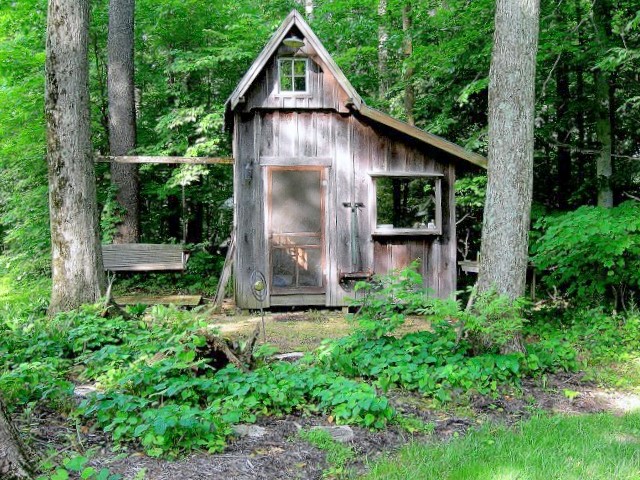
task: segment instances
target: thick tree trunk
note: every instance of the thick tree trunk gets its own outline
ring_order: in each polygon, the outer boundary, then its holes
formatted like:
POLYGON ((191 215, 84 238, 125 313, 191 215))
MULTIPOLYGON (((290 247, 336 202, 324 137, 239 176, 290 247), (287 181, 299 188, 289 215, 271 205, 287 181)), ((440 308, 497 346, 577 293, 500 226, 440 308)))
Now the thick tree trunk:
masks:
MULTIPOLYGON (((528 259, 528 239, 532 194, 533 172, 536 57, 538 38, 539 0, 497 0, 496 6, 494 42, 490 69, 489 108, 488 180, 484 215, 478 288, 479 293, 493 291, 514 300, 524 294, 528 259)), ((507 349, 522 349, 520 338, 515 338, 507 349)))
POLYGON ((381 100, 385 98, 387 89, 387 73, 388 51, 387 47, 388 33, 386 22, 387 8, 387 0, 378 0, 378 11, 377 9, 379 25, 378 28, 378 64, 379 86, 379 99, 381 100))
MULTIPOLYGON (((120 156, 131 154, 135 147, 136 141, 135 97, 134 78, 134 18, 135 0, 110 0, 108 38, 108 85, 109 107, 109 142, 111 155, 120 156)), ((136 243, 140 236, 139 207, 139 190, 138 165, 111 163, 111 182, 117 189, 117 201, 122 208, 123 215, 113 240, 114 243, 136 243)))
POLYGON ((99 299, 105 283, 100 243, 94 166, 90 135, 90 126, 87 49, 88 45, 89 0, 50 0, 47 21, 45 114, 47 126, 47 154, 49 177, 49 198, 52 256, 52 293, 49 313, 76 308, 84 303, 94 302, 99 299))
POLYGON ((23 480, 32 478, 32 468, 26 459, 28 456, 26 450, 19 437, 18 433, 11 423, 1 398, 0 399, 0 479, 5 480, 23 480))
POLYGON ((412 80, 414 73, 414 68, 410 64, 413 51, 413 47, 411 27, 412 27, 411 8, 411 2, 406 2, 403 7, 402 16, 402 24, 404 36, 404 55, 407 62, 404 74, 404 80, 405 84, 404 93, 404 108, 407 121, 410 125, 415 125, 414 113, 415 95, 412 80))

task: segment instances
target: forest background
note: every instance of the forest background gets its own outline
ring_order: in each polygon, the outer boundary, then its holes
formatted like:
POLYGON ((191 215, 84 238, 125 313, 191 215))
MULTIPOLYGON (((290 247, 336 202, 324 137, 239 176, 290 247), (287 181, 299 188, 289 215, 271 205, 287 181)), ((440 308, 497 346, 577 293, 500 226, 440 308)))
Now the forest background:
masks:
MULTIPOLYGON (((537 94, 533 225, 541 232, 531 236, 535 243, 558 214, 598 202, 598 191, 612 189, 615 204, 640 196, 638 176, 640 149, 640 13, 635 1, 563 1, 542 3, 536 88, 537 94), (603 176, 597 165, 610 160, 613 176, 603 176)), ((350 0, 305 2, 311 26, 367 103, 476 152, 487 154, 487 91, 494 11, 493 1, 350 0)), ((292 8, 306 9, 295 0, 214 2, 165 0, 159 1, 136 1, 135 71, 138 155, 230 156, 229 134, 224 130, 223 103, 276 27, 292 8)), ((47 280, 50 266, 43 102, 46 1, 1 1, 0 14, 0 269, 15 280, 47 280)), ((232 169, 223 165, 146 165, 140 169, 142 241, 160 243, 186 241, 197 246, 190 274, 183 278, 185 289, 212 290, 223 259, 218 253, 231 228, 232 169)), ((90 47, 92 130, 95 152, 109 154, 106 76, 108 1, 92 1, 90 47)), ((482 176, 458 181, 460 256, 472 257, 477 249, 485 180, 482 176)), ((109 242, 119 217, 107 164, 97 166, 103 240, 109 242)), ((618 279, 620 272, 609 265, 594 293, 616 297, 638 282, 618 279)), ((594 210, 583 210, 576 216, 563 217, 575 226, 603 221, 594 210)), ((627 226, 634 209, 623 205, 618 224, 627 226)), ((627 271, 631 264, 616 266, 627 271)))

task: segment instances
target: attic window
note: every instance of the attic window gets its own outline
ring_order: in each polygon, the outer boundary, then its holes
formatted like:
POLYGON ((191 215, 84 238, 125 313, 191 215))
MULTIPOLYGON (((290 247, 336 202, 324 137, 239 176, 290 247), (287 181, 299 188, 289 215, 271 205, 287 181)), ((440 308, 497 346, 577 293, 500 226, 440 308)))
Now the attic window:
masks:
POLYGON ((437 176, 405 176, 401 174, 382 174, 372 174, 374 179, 376 202, 376 222, 375 235, 430 235, 442 233, 441 191, 441 178, 437 176))
POLYGON ((308 60, 305 58, 281 58, 278 60, 279 72, 279 78, 280 92, 298 92, 303 93, 307 91, 307 80, 308 60))

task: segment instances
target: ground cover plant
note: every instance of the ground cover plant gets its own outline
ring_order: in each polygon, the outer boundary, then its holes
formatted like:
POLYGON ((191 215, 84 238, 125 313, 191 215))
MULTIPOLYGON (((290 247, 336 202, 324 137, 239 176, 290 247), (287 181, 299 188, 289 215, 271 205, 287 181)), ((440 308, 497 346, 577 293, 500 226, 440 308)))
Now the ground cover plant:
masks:
POLYGON ((534 418, 512 429, 501 426, 487 426, 464 437, 442 444, 411 445, 405 448, 396 456, 390 457, 374 466, 366 478, 370 480, 419 478, 426 480, 481 480, 498 479, 541 480, 554 479, 629 480, 640 478, 640 413, 635 413, 622 416, 607 414, 563 417, 563 416, 534 418))
POLYGON ((343 375, 366 378, 384 391, 392 387, 399 387, 420 392, 443 402, 474 394, 497 394, 501 387, 516 386, 524 376, 538 376, 546 372, 562 370, 571 371, 578 367, 575 350, 565 340, 554 338, 528 344, 526 353, 500 353, 500 347, 514 334, 522 331, 524 321, 518 311, 521 306, 512 304, 499 297, 491 298, 487 296, 477 299, 474 311, 463 309, 458 301, 433 298, 421 287, 422 280, 412 267, 390 276, 379 276, 375 284, 361 284, 360 288, 365 290, 364 300, 353 320, 358 325, 354 334, 328 344, 320 357, 343 375), (392 335, 404 322, 408 315, 421 316, 429 325, 429 330, 408 334, 400 337, 392 335), (491 342, 483 341, 490 336, 491 342))
POLYGON ((348 423, 381 428, 395 416, 386 398, 378 395, 370 385, 343 377, 307 361, 294 364, 285 362, 261 362, 250 372, 233 365, 217 368, 203 354, 208 328, 198 314, 160 306, 154 307, 135 320, 100 316, 102 306, 88 306, 80 310, 61 314, 52 319, 41 318, 17 326, 3 325, 6 334, 0 342, 0 387, 7 402, 14 405, 26 404, 34 406, 39 403, 70 412, 83 423, 99 427, 110 434, 113 442, 138 445, 152 456, 175 456, 190 450, 221 451, 231 431, 230 425, 240 422, 254 422, 259 415, 280 415, 292 413, 323 413, 332 417, 336 423, 348 423), (90 395, 76 409, 71 399, 76 384, 94 384, 98 393, 90 395))
MULTIPOLYGON (((42 309, 5 310, 0 327, 0 389, 8 406, 24 405, 16 414, 27 415, 41 407, 52 408, 83 428, 106 433, 114 445, 127 451, 142 450, 152 457, 177 458, 194 451, 221 452, 229 442, 233 424, 258 422, 267 417, 320 416, 332 423, 358 425, 369 429, 400 428, 408 434, 430 435, 435 425, 396 411, 390 398, 399 390, 414 392, 442 406, 465 404, 480 396, 498 399, 501 395, 518 396, 522 383, 533 377, 544 383, 546 375, 586 368, 593 377, 605 382, 631 385, 640 375, 622 377, 610 365, 632 364, 640 355, 639 316, 632 311, 617 315, 606 314, 602 310, 562 311, 548 308, 527 309, 505 315, 505 304, 479 299, 477 313, 472 313, 453 301, 436 300, 425 295, 419 276, 411 269, 377 279, 379 283, 367 286, 366 299, 352 320, 353 332, 340 339, 329 341, 297 363, 271 362, 272 347, 264 346, 254 352, 254 368, 248 371, 233 365, 220 366, 208 356, 208 339, 217 333, 201 311, 184 311, 172 307, 130 308, 131 319, 103 316, 103 305, 89 306, 46 319, 42 309), (500 341, 488 344, 477 339, 490 330, 496 339, 515 330, 524 335, 527 353, 500 354, 500 341), (92 385, 96 390, 79 403, 73 389, 78 385, 92 385), (407 333, 402 328, 408 317, 413 323, 424 322, 425 330, 407 333), (489 323, 497 316, 506 321, 489 323)), ((349 452, 314 434, 304 439, 337 456, 328 469, 337 475, 349 471, 349 452)), ((66 468, 61 462, 50 475, 66 468)))

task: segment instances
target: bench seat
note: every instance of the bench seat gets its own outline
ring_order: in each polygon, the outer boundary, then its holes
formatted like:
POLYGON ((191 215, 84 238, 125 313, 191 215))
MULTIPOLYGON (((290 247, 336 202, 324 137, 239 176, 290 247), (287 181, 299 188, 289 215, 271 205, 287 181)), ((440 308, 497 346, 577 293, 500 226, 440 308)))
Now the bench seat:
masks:
POLYGON ((171 244, 148 244, 136 243, 134 244, 115 244, 103 245, 102 248, 104 267, 105 271, 120 272, 185 271, 189 254, 188 250, 183 245, 171 244))

